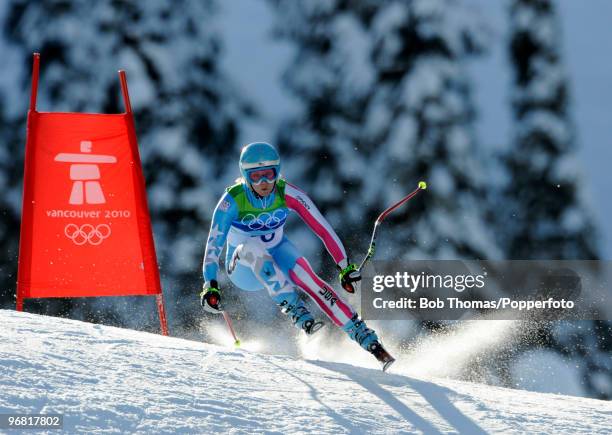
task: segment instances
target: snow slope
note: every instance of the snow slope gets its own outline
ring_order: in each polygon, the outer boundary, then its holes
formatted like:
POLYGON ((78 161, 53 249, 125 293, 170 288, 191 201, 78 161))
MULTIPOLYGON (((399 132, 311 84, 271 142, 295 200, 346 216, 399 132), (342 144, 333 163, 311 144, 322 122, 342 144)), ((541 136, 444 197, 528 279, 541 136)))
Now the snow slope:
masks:
POLYGON ((68 433, 156 433, 171 432, 196 433, 226 432, 239 433, 369 433, 426 432, 476 433, 493 432, 516 433, 609 433, 612 429, 612 402, 506 389, 455 381, 425 380, 337 363, 299 360, 287 357, 266 355, 174 338, 63 319, 0 310, 0 413, 65 413, 64 430, 68 433))

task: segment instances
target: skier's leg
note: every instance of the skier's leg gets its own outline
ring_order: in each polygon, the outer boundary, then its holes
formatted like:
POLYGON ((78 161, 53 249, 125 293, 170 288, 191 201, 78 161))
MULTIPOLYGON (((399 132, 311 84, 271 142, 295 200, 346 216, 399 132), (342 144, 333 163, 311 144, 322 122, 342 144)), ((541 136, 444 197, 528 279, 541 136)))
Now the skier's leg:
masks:
POLYGON ((292 280, 310 296, 337 326, 341 327, 349 336, 366 350, 370 350, 370 344, 379 340, 374 330, 368 328, 364 321, 361 320, 355 310, 342 299, 328 284, 315 274, 311 266, 305 258, 301 257, 296 262, 296 264, 289 274, 292 280))
POLYGON ((359 317, 355 310, 349 305, 333 290, 331 286, 317 276, 308 262, 285 236, 282 242, 270 251, 276 263, 291 279, 297 285, 316 302, 321 309, 336 325, 340 327, 354 340, 368 351, 371 343, 378 341, 376 333, 370 329, 366 325, 359 317))
POLYGON ((316 322, 300 298, 293 284, 276 264, 264 244, 256 238, 251 238, 236 247, 232 253, 228 265, 230 279, 238 273, 243 273, 245 269, 267 290, 271 297, 279 306, 284 314, 290 317, 296 327, 310 333, 315 332, 311 329, 316 322))
POLYGON ((225 263, 227 275, 235 286, 245 291, 255 291, 262 290, 264 287, 260 281, 256 277, 250 267, 242 264, 235 264, 231 271, 229 267, 232 258, 237 246, 228 244, 227 249, 227 253, 225 263))

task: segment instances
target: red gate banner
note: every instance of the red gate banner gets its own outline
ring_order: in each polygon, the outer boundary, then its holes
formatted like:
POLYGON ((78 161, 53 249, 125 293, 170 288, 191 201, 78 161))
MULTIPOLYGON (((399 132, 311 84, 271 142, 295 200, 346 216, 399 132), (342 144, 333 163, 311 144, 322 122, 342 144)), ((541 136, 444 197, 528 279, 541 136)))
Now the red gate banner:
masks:
POLYGON ((37 112, 36 105, 39 65, 39 55, 34 54, 31 103, 28 115, 22 216, 17 291, 17 309, 22 310, 24 298, 156 295, 163 333, 167 333, 160 280, 146 197, 145 186, 124 71, 119 72, 126 112, 119 114, 65 113, 37 112))

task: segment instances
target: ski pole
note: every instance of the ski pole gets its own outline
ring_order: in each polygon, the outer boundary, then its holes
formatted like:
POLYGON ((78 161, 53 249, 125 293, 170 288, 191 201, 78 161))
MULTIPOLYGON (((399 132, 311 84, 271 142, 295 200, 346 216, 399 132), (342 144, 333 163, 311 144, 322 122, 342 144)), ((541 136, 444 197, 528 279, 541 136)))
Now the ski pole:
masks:
POLYGON ((392 212, 408 201, 416 195, 422 190, 426 190, 427 186, 426 181, 420 181, 417 188, 412 192, 406 196, 396 203, 392 205, 383 211, 377 218, 375 222, 369 246, 367 253, 365 257, 357 269, 360 273, 364 266, 370 259, 374 254, 375 250, 376 235, 378 228, 384 219, 392 212))
POLYGON ((227 325, 234 340, 234 343, 235 347, 240 347, 240 341, 237 337, 233 328, 233 326, 230 318, 226 311, 223 311, 222 313, 227 325))

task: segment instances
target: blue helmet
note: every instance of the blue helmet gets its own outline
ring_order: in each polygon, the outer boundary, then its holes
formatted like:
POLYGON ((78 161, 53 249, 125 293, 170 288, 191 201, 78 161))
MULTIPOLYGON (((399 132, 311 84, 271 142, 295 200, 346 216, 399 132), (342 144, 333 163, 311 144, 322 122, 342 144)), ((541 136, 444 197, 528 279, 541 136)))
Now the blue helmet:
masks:
POLYGON ((280 170, 280 157, 276 149, 270 144, 263 142, 254 142, 243 147, 241 153, 239 163, 240 171, 243 178, 248 181, 250 180, 249 173, 255 170, 271 168, 275 171, 274 181, 279 178, 280 170))

